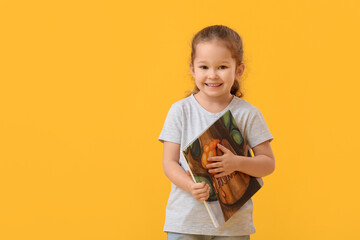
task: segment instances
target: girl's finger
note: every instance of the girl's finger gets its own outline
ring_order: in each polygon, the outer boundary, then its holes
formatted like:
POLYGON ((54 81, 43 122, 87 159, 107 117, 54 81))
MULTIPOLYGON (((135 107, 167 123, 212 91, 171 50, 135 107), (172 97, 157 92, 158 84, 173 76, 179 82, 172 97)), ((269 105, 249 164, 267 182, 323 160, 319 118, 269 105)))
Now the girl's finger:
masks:
POLYGON ((205 195, 200 195, 196 196, 197 199, 201 201, 201 200, 204 201, 208 199, 209 198, 209 194, 203 194, 205 195))
POLYGON ((223 166, 222 165, 222 163, 221 162, 217 162, 215 163, 207 164, 206 167, 208 169, 219 167, 223 166))
POLYGON ((196 191, 206 189, 209 185, 204 182, 199 183, 201 184, 196 184, 193 186, 193 190, 196 191))
POLYGON ((197 197, 204 196, 206 196, 207 195, 209 191, 196 191, 191 194, 197 197))
POLYGON ((205 201, 210 197, 205 197, 201 199, 201 201, 205 201))
POLYGON ((208 171, 211 173, 219 173, 224 171, 224 169, 220 167, 216 168, 214 168, 208 171))
POLYGON ((203 198, 208 197, 208 193, 200 193, 202 194, 197 194, 198 199, 199 198, 203 198))
POLYGON ((205 187, 206 185, 207 184, 203 181, 199 183, 196 183, 194 186, 195 189, 200 189, 205 187))
POLYGON ((212 157, 208 157, 208 159, 206 160, 211 161, 221 161, 221 156, 214 156, 212 157))
POLYGON ((219 143, 218 142, 217 146, 221 151, 225 153, 226 152, 231 151, 228 149, 224 146, 219 143))
POLYGON ((205 192, 201 189, 195 189, 197 190, 193 190, 192 193, 194 195, 198 195, 203 193, 205 192))
POLYGON ((203 188, 204 190, 204 187, 196 187, 194 186, 192 190, 194 192, 201 192, 203 188))

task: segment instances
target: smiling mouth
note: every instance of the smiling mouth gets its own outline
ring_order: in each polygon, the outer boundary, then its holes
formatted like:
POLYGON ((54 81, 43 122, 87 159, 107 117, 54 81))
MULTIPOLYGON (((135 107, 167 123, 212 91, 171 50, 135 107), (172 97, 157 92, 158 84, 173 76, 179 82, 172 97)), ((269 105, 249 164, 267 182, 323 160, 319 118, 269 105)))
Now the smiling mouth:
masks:
POLYGON ((205 83, 206 86, 211 87, 218 87, 222 85, 222 83, 217 84, 213 84, 205 83))

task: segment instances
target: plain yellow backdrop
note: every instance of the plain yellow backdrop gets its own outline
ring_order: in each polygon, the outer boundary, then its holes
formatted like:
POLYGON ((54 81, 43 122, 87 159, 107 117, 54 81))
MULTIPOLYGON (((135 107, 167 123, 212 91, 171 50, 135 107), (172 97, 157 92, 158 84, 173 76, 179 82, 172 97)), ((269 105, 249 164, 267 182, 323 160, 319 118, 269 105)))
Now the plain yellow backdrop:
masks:
POLYGON ((181 99, 193 85, 189 70, 190 44, 192 36, 203 27, 214 24, 224 24, 239 32, 244 42, 246 71, 241 80, 246 100, 260 109, 274 137, 272 145, 276 160, 276 171, 264 179, 265 185, 254 197, 254 220, 257 232, 251 239, 297 240, 304 239, 359 239, 358 218, 360 211, 359 183, 358 176, 360 164, 358 153, 359 137, 359 108, 360 4, 356 1, 283 0, 271 1, 189 1, 35 1, 0 1, 0 239, 6 240, 167 239, 162 231, 170 185, 162 170, 162 144, 157 140, 171 104, 181 99))

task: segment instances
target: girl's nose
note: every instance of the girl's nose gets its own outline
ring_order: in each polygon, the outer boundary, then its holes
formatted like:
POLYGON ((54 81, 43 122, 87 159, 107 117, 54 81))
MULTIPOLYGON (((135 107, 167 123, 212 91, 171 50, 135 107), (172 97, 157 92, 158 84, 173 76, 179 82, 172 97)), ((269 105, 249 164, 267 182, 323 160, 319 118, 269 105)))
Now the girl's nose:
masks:
POLYGON ((213 79, 211 78, 217 78, 217 74, 216 70, 212 69, 210 69, 209 72, 209 78, 213 79))

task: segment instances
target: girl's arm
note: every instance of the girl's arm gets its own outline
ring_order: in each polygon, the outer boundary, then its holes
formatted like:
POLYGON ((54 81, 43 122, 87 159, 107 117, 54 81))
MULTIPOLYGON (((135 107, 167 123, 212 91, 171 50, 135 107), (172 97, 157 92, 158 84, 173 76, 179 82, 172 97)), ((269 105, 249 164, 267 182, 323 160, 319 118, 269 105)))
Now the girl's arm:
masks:
POLYGON ((239 171, 255 177, 263 177, 272 173, 275 169, 275 159, 269 141, 265 141, 252 149, 254 153, 254 157, 250 157, 240 156, 234 155, 230 150, 219 144, 216 146, 225 154, 221 156, 212 157, 208 159, 210 163, 207 167, 210 173, 216 174, 215 177, 220 177, 225 176, 235 171, 239 171))
POLYGON ((252 149, 254 153, 254 157, 250 157, 238 156, 236 157, 239 157, 238 166, 238 171, 240 171, 252 176, 257 177, 263 177, 272 173, 275 169, 275 160, 269 140, 264 142, 258 145, 253 148, 252 149))
POLYGON ((177 186, 193 195, 198 201, 204 201, 208 199, 209 195, 210 187, 205 182, 199 183, 195 183, 192 179, 184 170, 180 165, 178 161, 180 156, 180 144, 165 141, 163 144, 163 167, 165 175, 177 186))

